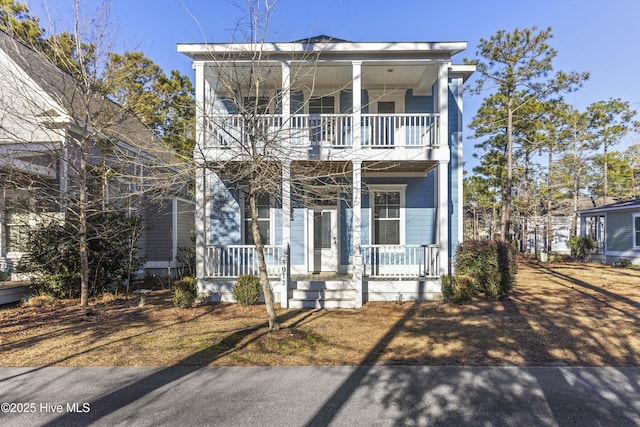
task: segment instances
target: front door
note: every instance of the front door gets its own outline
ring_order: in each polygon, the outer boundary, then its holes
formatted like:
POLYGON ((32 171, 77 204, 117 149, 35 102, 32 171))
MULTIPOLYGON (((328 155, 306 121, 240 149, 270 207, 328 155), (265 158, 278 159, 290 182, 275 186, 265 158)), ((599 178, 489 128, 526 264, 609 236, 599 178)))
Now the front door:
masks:
POLYGON ((338 272, 338 233, 337 208, 333 207, 318 207, 311 210, 309 219, 310 227, 310 262, 309 269, 315 273, 322 272, 338 272))

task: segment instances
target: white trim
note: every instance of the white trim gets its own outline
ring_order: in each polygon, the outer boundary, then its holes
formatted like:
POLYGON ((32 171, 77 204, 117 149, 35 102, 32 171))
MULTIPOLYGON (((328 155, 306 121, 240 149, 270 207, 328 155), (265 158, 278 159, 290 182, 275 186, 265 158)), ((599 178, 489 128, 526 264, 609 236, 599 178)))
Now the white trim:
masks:
POLYGON ((172 262, 177 262, 178 244, 178 202, 177 198, 171 198, 172 212, 172 258, 172 262))
POLYGON ((406 241, 405 230, 406 190, 407 184, 366 184, 369 192, 369 240, 370 244, 377 244, 379 243, 374 241, 374 232, 375 226, 374 222, 375 200, 375 193, 396 192, 400 192, 400 215, 399 217, 400 225, 399 229, 400 237, 398 245, 405 245, 406 241))
POLYGON ((635 226, 636 218, 640 218, 640 212, 635 212, 637 213, 632 213, 632 229, 631 227, 632 233, 632 246, 634 250, 640 250, 640 242, 636 242, 636 233, 640 230, 636 230, 635 226))
POLYGON ((420 177, 424 177, 428 176, 431 172, 437 168, 437 163, 433 162, 435 163, 435 167, 429 171, 423 172, 369 172, 363 171, 364 176, 367 178, 401 178, 420 177))
POLYGON ((165 269, 170 268, 174 269, 178 267, 178 264, 176 260, 170 260, 172 261, 166 260, 168 261, 146 261, 144 265, 143 264, 143 269, 165 269))

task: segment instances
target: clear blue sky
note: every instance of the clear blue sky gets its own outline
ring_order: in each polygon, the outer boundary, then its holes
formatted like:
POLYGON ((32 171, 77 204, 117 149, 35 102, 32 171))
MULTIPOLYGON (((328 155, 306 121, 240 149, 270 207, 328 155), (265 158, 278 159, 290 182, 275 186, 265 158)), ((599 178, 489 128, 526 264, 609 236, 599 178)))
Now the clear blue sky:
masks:
MULTIPOLYGON (((385 1, 379 0, 279 0, 270 27, 272 39, 289 41, 315 35, 323 34, 354 41, 467 41, 468 50, 453 59, 459 64, 464 57, 473 58, 479 38, 488 38, 499 29, 508 30, 533 26, 553 28, 554 39, 550 43, 559 51, 553 66, 556 70, 590 72, 591 78, 580 91, 566 95, 565 100, 581 110, 594 101, 618 97, 629 102, 635 110, 640 111, 640 0, 460 0, 456 1, 410 0, 385 1)), ((121 50, 140 50, 157 63, 168 73, 172 69, 177 69, 193 78, 190 59, 176 52, 176 43, 230 42, 237 22, 245 13, 234 4, 246 5, 246 0, 112 0, 110 19, 114 37, 121 50)), ((55 22, 61 22, 60 18, 71 14, 71 0, 20 0, 30 5, 45 27, 50 14, 55 22), (43 5, 48 5, 49 13, 43 12, 43 5)), ((465 100, 465 123, 473 117, 484 95, 468 95, 465 100)), ((465 130, 465 160, 472 162, 473 140, 468 140, 469 131, 465 130)), ((97 0, 81 0, 82 5, 89 16, 97 0)), ((629 143, 640 142, 635 135, 629 143)))

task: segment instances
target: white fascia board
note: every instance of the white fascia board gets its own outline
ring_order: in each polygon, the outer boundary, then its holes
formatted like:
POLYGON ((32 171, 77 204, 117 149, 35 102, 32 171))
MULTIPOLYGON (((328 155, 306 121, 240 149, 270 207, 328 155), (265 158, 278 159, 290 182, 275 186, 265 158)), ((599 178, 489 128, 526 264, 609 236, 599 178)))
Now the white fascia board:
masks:
POLYGON ((333 43, 256 43, 190 44, 177 44, 177 51, 193 58, 200 58, 204 55, 236 55, 248 52, 261 51, 267 53, 275 53, 283 55, 287 55, 314 52, 323 53, 369 54, 373 56, 377 54, 429 52, 436 53, 447 53, 452 56, 463 51, 467 48, 467 42, 342 42, 333 43))
POLYGON ((466 82, 470 77, 476 70, 476 66, 468 64, 452 64, 449 68, 449 74, 454 76, 459 75, 463 77, 463 82, 466 82))
POLYGON ((29 162, 21 160, 8 158, 4 158, 0 157, 0 165, 7 166, 19 170, 23 172, 35 174, 52 178, 57 178, 57 174, 56 169, 45 166, 39 165, 29 162))

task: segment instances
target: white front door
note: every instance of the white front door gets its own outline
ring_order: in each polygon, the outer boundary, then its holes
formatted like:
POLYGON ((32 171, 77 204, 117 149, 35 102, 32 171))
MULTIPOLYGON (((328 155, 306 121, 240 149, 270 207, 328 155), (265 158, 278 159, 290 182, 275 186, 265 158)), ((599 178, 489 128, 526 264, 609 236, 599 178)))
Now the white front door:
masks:
POLYGON ((308 225, 309 223, 309 270, 313 272, 338 272, 338 232, 337 207, 323 207, 309 209, 308 225))

